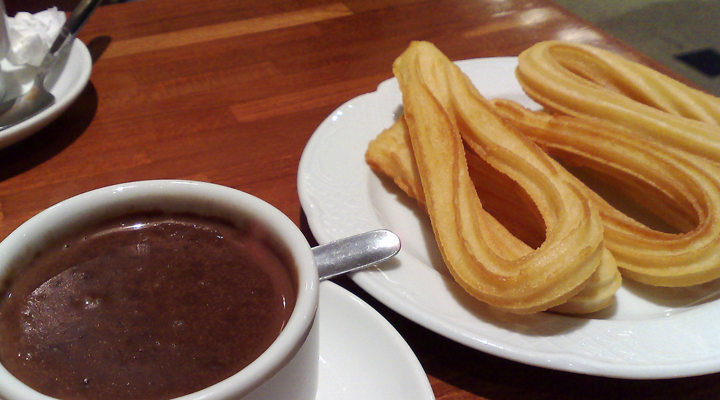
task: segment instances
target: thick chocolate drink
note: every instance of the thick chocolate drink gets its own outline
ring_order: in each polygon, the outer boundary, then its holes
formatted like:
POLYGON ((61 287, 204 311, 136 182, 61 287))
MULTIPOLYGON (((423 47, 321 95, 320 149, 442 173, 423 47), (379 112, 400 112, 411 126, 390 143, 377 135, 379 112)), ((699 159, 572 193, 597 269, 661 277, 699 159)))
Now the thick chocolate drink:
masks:
POLYGON ((266 242, 267 238, 253 226, 238 228, 224 221, 189 215, 143 214, 122 217, 99 225, 46 249, 12 279, 4 293, 0 307, 0 362, 13 374, 28 385, 45 394, 64 399, 164 399, 188 394, 218 382, 242 369, 260 355, 274 341, 292 312, 296 294, 293 275, 277 251, 266 242))

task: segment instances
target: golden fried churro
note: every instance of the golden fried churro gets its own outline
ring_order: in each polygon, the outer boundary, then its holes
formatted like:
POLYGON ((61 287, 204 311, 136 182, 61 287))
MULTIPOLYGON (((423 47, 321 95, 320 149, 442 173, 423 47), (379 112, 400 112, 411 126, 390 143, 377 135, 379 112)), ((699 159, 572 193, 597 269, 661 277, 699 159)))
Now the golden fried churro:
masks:
POLYGON ((403 95, 404 113, 425 204, 440 251, 450 272, 458 283, 471 295, 492 305, 519 313, 537 312, 563 303, 583 289, 602 261, 608 261, 603 243, 601 222, 597 211, 562 171, 560 166, 526 138, 510 129, 492 112, 492 108, 453 63, 431 44, 426 42, 414 42, 392 65, 403 95), (509 245, 498 245, 509 233, 498 234, 498 229, 506 231, 482 206, 469 173, 463 139, 472 150, 491 166, 516 182, 532 198, 547 228, 544 243, 519 258, 520 250, 508 250, 509 245))
MULTIPOLYGON (((486 218, 487 228, 495 234, 488 238, 493 241, 492 246, 510 259, 515 259, 529 254, 545 240, 545 226, 532 200, 515 182, 491 167, 472 152, 466 152, 470 174, 483 205, 495 218, 486 218)), ((420 180, 411 146, 409 134, 404 118, 400 118, 394 125, 379 134, 369 145, 365 157, 372 169, 392 179, 398 187, 424 207, 424 197, 420 180)), ((550 310, 570 314, 582 314, 591 313, 602 309, 613 303, 615 293, 622 281, 611 253, 606 248, 603 255, 604 260, 582 290, 566 302, 550 310)))
POLYGON ((592 46, 554 41, 539 42, 521 53, 516 75, 523 89, 529 96, 548 109, 569 115, 589 117, 611 121, 631 130, 638 136, 720 162, 720 99, 689 87, 665 75, 615 54, 592 46))
POLYGON ((614 189, 624 191, 626 196, 642 205, 680 233, 669 233, 655 230, 629 217, 581 183, 586 194, 599 209, 605 229, 605 243, 615 256, 624 276, 649 284, 663 286, 687 286, 706 282, 720 277, 720 182, 717 165, 707 160, 638 139, 632 132, 598 120, 552 115, 542 112, 534 112, 508 100, 494 100, 492 104, 501 117, 544 148, 548 153, 570 165, 587 168, 620 183, 614 189))

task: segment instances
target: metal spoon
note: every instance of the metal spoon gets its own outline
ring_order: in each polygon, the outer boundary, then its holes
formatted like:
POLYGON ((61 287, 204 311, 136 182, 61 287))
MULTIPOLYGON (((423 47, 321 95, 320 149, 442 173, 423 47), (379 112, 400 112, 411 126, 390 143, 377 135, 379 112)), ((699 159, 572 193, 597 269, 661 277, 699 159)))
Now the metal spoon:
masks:
POLYGON ((320 280, 324 280, 332 277, 380 263, 396 255, 401 248, 400 239, 393 232, 386 230, 375 230, 335 241, 312 248, 312 252, 317 265, 320 280))
POLYGON ((0 102, 0 131, 26 120, 37 114, 54 103, 55 97, 45 88, 44 83, 46 76, 67 45, 72 42, 79 30, 102 0, 81 0, 64 24, 55 40, 38 68, 32 87, 25 93, 15 98, 0 102))

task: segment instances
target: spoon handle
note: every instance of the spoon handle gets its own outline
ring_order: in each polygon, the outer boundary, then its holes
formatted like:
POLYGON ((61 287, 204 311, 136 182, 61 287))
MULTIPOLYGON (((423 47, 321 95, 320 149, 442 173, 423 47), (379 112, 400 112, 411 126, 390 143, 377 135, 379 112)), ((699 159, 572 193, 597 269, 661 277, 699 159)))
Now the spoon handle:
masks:
POLYGON ((335 241, 312 248, 312 252, 317 265, 320 280, 326 279, 382 262, 394 256, 401 249, 400 239, 393 232, 386 230, 375 230, 335 241))
POLYGON ((81 0, 72 12, 62 27, 55 40, 51 46, 47 57, 55 57, 64 46, 64 44, 71 41, 79 30, 102 1, 103 0, 81 0))

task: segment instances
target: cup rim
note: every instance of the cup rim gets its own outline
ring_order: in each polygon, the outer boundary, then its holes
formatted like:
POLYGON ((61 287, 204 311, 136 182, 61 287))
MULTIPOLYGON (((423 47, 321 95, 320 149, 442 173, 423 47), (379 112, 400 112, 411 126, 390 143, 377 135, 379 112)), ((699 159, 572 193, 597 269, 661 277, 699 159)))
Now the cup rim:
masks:
MULTIPOLYGON (((0 278, 8 273, 13 263, 20 257, 20 264, 27 261, 31 255, 44 244, 61 236, 67 231, 101 219, 136 211, 192 211, 203 215, 224 217, 238 221, 249 217, 262 222, 272 236, 278 238, 286 247, 295 265, 297 281, 297 296, 295 306, 286 325, 269 348, 245 368, 224 380, 195 392, 176 398, 181 400, 201 399, 206 400, 246 395, 261 385, 276 373, 298 352, 310 331, 317 311, 319 285, 317 271, 309 244, 300 230, 285 214, 262 199, 236 189, 212 183, 187 180, 145 180, 118 184, 95 189, 66 199, 42 211, 25 222, 8 235, 0 244, 0 278)), ((48 400, 52 398, 34 390, 14 376, 0 363, 0 397, 8 398, 48 400)))

